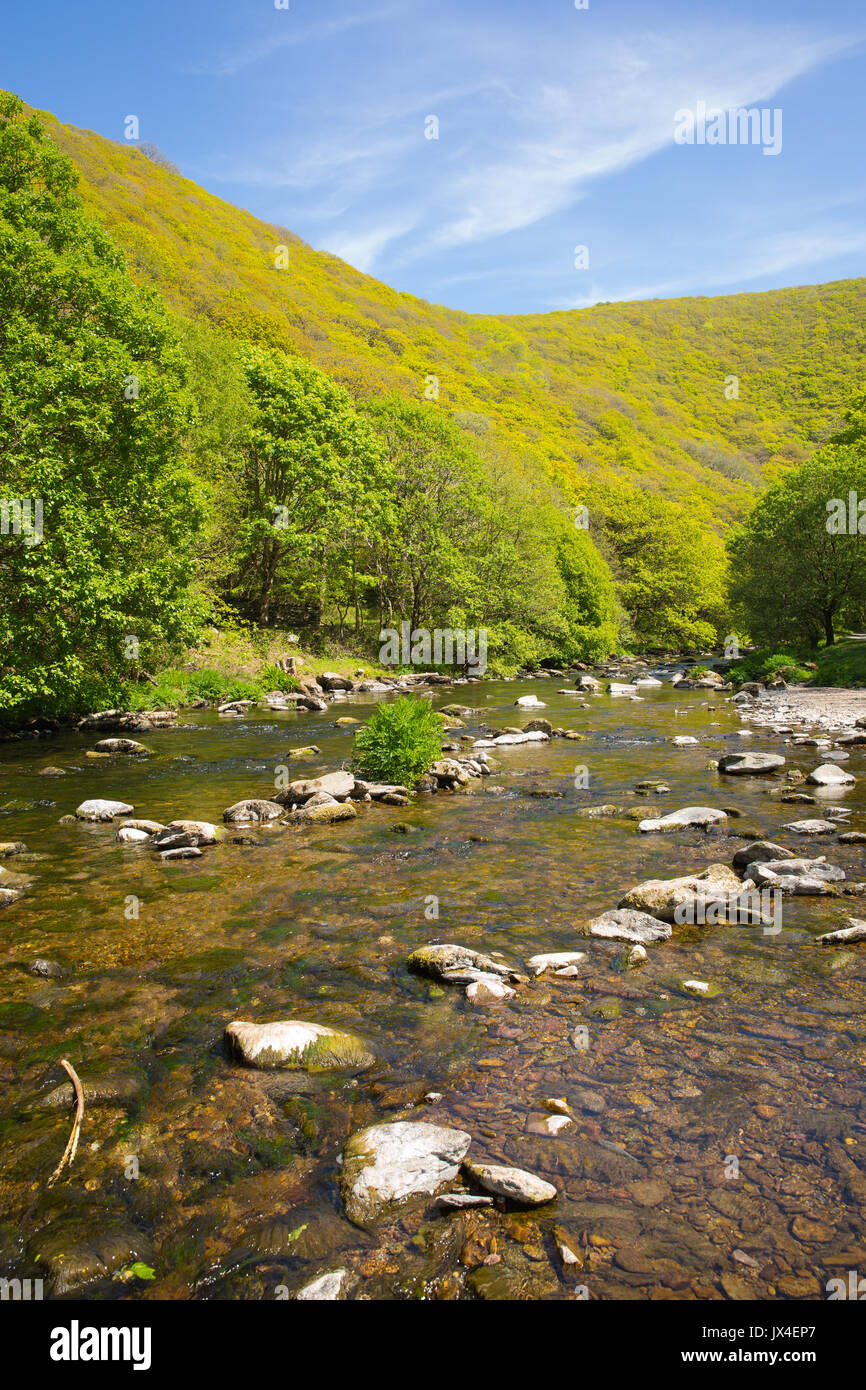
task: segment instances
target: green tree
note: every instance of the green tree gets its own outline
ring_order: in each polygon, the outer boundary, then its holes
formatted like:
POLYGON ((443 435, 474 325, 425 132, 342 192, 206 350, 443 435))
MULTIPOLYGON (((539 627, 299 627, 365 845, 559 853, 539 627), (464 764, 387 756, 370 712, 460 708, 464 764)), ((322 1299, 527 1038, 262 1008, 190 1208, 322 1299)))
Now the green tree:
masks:
POLYGON ((639 647, 698 648, 713 644, 726 622, 725 587, 725 553, 721 542, 689 508, 652 493, 614 482, 594 490, 592 512, 600 512, 602 532, 618 583, 620 599, 629 619, 633 638, 639 647))
POLYGON ((850 444, 824 447, 806 463, 784 475, 761 495, 746 521, 729 537, 728 548, 731 564, 731 600, 751 637, 759 643, 789 642, 801 646, 834 643, 836 633, 844 627, 861 628, 866 620, 866 517, 858 512, 860 497, 866 512, 866 452, 850 444))
POLYGON ((116 693, 131 671, 190 638, 196 618, 189 594, 193 539, 201 516, 193 480, 181 465, 182 437, 191 417, 182 359, 172 329, 154 294, 134 287, 118 250, 81 209, 74 169, 16 97, 0 93, 0 499, 4 508, 0 541, 0 710, 81 708, 88 700, 116 693), (32 527, 26 535, 20 523, 29 503, 32 527))
POLYGON ((330 575, 338 564, 347 565, 354 579, 353 601, 358 609, 359 552, 386 529, 393 479, 380 440, 363 416, 355 411, 348 393, 312 364, 271 349, 250 348, 245 357, 246 376, 255 403, 255 416, 243 442, 245 515, 239 542, 244 567, 243 588, 254 600, 257 620, 267 623, 275 594, 286 587, 316 585, 318 592, 314 607, 320 619, 325 612, 330 575))

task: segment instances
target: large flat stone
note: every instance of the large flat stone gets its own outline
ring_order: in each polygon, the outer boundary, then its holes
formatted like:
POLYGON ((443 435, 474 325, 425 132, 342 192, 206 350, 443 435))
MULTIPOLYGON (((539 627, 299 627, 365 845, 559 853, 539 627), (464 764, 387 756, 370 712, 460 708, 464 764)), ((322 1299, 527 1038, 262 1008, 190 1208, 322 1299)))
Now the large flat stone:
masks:
POLYGON ((457 1178, 460 1165, 471 1143, 471 1136, 463 1131, 423 1122, 398 1121, 369 1127, 351 1136, 345 1147, 340 1178, 340 1187, 346 1213, 356 1224, 365 1224, 391 1212, 397 1206, 411 1199, 436 1195, 457 1178))

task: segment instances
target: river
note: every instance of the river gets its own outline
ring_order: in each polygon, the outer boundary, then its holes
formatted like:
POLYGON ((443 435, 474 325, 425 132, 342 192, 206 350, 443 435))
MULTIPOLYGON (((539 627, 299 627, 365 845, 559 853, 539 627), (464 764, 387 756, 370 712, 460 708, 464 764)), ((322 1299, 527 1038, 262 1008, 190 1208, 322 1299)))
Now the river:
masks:
MULTIPOLYGON (((754 926, 678 926, 639 970, 624 970, 622 945, 578 938, 578 927, 644 878, 668 878, 724 862, 755 836, 840 864, 854 882, 866 878, 865 846, 794 838, 780 827, 815 811, 767 796, 777 777, 722 778, 707 761, 740 748, 784 753, 789 767, 809 771, 822 757, 764 729, 743 741, 735 706, 709 691, 648 690, 641 701, 557 694, 561 678, 437 687, 433 703, 473 705, 465 733, 525 723, 513 701, 528 689, 547 705, 541 715, 586 737, 495 751, 498 770, 463 792, 419 795, 408 809, 364 804, 356 821, 312 828, 256 827, 252 843, 220 843, 195 860, 163 862, 144 846, 116 844, 112 825, 57 822, 90 796, 128 800, 141 818, 222 820, 223 809, 243 797, 268 796, 287 749, 315 743, 321 754, 291 761, 292 776, 314 776, 349 759, 352 738, 335 717, 370 713, 369 697, 352 697, 319 713, 181 714, 179 727, 143 735, 153 757, 87 760, 94 733, 0 745, 0 840, 23 840, 35 860, 4 862, 33 876, 28 896, 2 912, 0 1275, 44 1275, 54 1296, 135 1299, 278 1299, 326 1269, 347 1268, 356 1299, 816 1298, 862 1260, 866 1182, 866 947, 822 948, 813 939, 859 911, 857 898, 785 898, 783 930, 773 936, 754 926), (407 1210, 370 1232, 351 1226, 339 1208, 339 1154, 348 1135, 363 1125, 400 1118, 434 1120, 472 1133, 472 1158, 523 1166, 557 1185, 557 1202, 536 1212, 407 1210), (360 1076, 254 1072, 227 1062, 220 1041, 227 1021, 296 1018, 351 1028, 369 1042, 378 1060, 360 1076), (518 967, 536 951, 587 950, 576 979, 542 975, 505 1002, 484 1009, 404 968, 412 948, 437 939, 495 952, 518 967), (579 808, 608 802, 661 814, 693 803, 736 810, 719 830, 640 835, 632 819, 579 817, 579 808), (72 1123, 71 1109, 45 1107, 45 1096, 64 1081, 61 1057, 105 1094, 88 1105, 75 1164, 49 1188, 72 1123), (552 1098, 568 1102, 576 1124, 552 1138, 530 1130, 552 1098), (45 980, 23 968, 37 956, 60 963, 64 977, 45 980), (638 795, 635 782, 661 776, 670 795, 638 795), (719 989, 711 998, 694 997, 681 984, 694 977, 719 989), (674 747, 675 734, 697 736, 698 746, 674 747), (66 776, 38 776, 49 763, 66 776)), ((862 779, 842 799, 860 829, 866 801, 862 779)), ((865 751, 855 747, 845 767, 859 775, 865 751)))

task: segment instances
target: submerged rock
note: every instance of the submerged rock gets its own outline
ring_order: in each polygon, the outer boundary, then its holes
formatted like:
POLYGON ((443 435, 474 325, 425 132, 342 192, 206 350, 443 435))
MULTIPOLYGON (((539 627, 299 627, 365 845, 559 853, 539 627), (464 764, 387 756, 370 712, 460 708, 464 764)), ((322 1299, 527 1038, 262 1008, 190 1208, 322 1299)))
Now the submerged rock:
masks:
POLYGON ((96 752, 114 754, 118 753, 128 755, 145 756, 151 754, 152 750, 143 744, 135 740, 126 738, 109 738, 98 741, 95 746, 96 752))
POLYGON ((261 1069, 284 1068, 309 1071, 362 1070, 372 1065, 375 1059, 368 1045, 351 1033, 297 1020, 290 1020, 264 1024, 241 1021, 233 1021, 225 1029, 225 1042, 231 1056, 244 1064, 261 1069))
POLYGON ((542 1205, 554 1200, 558 1194, 557 1188, 552 1184, 523 1169, 508 1166, 480 1163, 464 1163, 463 1171, 486 1191, 505 1198, 519 1205, 542 1205))
POLYGON ((28 1254, 47 1275, 52 1282, 52 1293, 58 1298, 100 1280, 109 1278, 128 1265, 139 1262, 149 1265, 153 1259, 153 1249, 149 1239, 124 1220, 96 1207, 90 1215, 79 1213, 59 1217, 35 1233, 28 1245, 28 1254))
POLYGON ((347 1215, 359 1225, 371 1222, 412 1198, 437 1195, 458 1177, 460 1165, 471 1143, 471 1136, 464 1131, 423 1122, 399 1121, 367 1127, 351 1136, 345 1147, 340 1178, 341 1195, 347 1215))

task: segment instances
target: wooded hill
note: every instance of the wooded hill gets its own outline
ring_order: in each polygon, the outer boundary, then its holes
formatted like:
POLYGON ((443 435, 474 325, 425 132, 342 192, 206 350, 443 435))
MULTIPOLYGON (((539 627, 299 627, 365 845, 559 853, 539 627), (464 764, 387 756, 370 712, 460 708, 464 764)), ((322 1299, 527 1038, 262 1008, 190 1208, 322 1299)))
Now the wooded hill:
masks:
POLYGON ((749 506, 753 486, 772 474, 774 464, 799 462, 837 430, 862 366, 866 338, 866 279, 750 294, 599 305, 589 309, 517 316, 469 315, 398 292, 329 254, 315 251, 286 228, 270 225, 223 201, 130 146, 58 122, 41 112, 48 131, 79 168, 82 200, 126 253, 133 278, 157 288, 169 305, 186 316, 204 317, 239 337, 304 355, 359 395, 392 391, 423 399, 426 378, 438 377, 441 405, 474 437, 491 436, 530 467, 542 466, 576 500, 591 501, 593 480, 615 478, 689 504, 697 526, 718 529, 749 506), (289 269, 274 269, 275 247, 289 248, 289 269), (725 383, 733 375, 739 380, 739 399, 726 398, 725 383))

